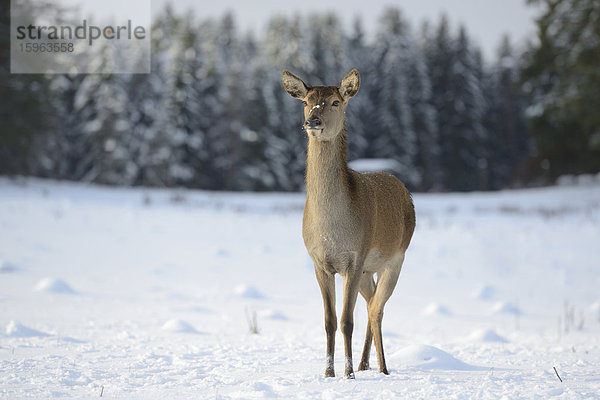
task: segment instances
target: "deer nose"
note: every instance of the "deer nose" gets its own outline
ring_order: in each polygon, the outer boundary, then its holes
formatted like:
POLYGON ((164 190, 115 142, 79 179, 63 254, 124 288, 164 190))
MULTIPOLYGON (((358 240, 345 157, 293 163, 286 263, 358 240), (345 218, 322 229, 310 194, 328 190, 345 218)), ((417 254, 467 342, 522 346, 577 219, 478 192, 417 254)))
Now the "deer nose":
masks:
POLYGON ((305 123, 307 129, 313 129, 321 127, 322 123, 321 119, 317 117, 316 118, 312 118, 306 121, 306 125, 305 123))

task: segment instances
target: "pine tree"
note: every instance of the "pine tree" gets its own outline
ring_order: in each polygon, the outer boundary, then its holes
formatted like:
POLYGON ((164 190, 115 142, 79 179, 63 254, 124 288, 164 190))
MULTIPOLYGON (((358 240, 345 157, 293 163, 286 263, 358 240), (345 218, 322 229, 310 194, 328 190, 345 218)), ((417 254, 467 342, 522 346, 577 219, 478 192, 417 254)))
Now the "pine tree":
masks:
POLYGON ((126 173, 126 168, 130 157, 127 144, 129 131, 131 127, 126 111, 129 94, 125 90, 127 86, 127 81, 130 75, 110 74, 108 75, 99 75, 100 81, 98 88, 94 95, 95 118, 88 122, 88 127, 93 125, 96 130, 92 135, 94 139, 90 141, 98 151, 90 169, 83 180, 97 183, 117 185, 126 185, 130 183, 126 173))
POLYGON ((432 91, 431 82, 423 48, 419 46, 408 67, 408 99, 412 117, 412 128, 415 133, 415 144, 414 167, 420 174, 420 183, 415 187, 422 192, 434 189, 440 185, 441 175, 439 161, 441 151, 438 134, 437 119, 437 113, 432 104, 432 91))
POLYGON ((488 188, 488 174, 486 146, 487 134, 483 126, 483 113, 485 106, 482 91, 483 68, 480 54, 471 44, 465 29, 461 28, 456 39, 451 36, 447 18, 443 16, 434 35, 426 46, 427 61, 432 83, 432 103, 437 113, 437 128, 440 151, 440 164, 443 172, 442 187, 449 190, 472 190, 488 188))
POLYGON ((523 72, 523 86, 527 93, 531 104, 528 110, 532 134, 536 143, 537 157, 547 169, 547 179, 553 179, 561 174, 592 173, 600 171, 600 115, 597 110, 600 109, 600 71, 598 67, 600 63, 600 3, 596 0, 530 0, 528 2, 541 7, 542 13, 537 20, 537 42, 531 46, 525 56, 526 62, 523 72))
POLYGON ((155 117, 145 118, 151 128, 145 136, 140 136, 143 146, 139 154, 143 165, 139 179, 143 183, 159 186, 188 185, 192 187, 197 186, 193 180, 195 176, 191 169, 192 163, 186 157, 187 146, 194 141, 195 132, 192 126, 196 105, 195 93, 191 85, 193 81, 193 62, 195 58, 193 16, 189 15, 185 19, 174 14, 172 7, 167 5, 153 28, 158 34, 154 34, 153 57, 156 61, 153 72, 158 79, 142 89, 151 90, 153 84, 158 85, 164 94, 158 98, 144 105, 153 106, 160 111, 155 117))
POLYGON ((57 15, 61 12, 56 5, 35 3, 31 1, 14 2, 12 11, 9 0, 0 0, 0 174, 38 174, 44 176, 51 176, 54 165, 51 157, 46 157, 45 150, 46 144, 56 130, 59 121, 56 117, 56 104, 50 80, 41 75, 17 74, 11 74, 10 55, 10 19, 13 12, 34 17, 44 14, 49 15, 57 15))
POLYGON ((303 120, 301 104, 281 90, 281 68, 268 70, 268 77, 263 89, 268 110, 268 131, 270 135, 267 140, 265 152, 269 166, 275 180, 275 186, 276 190, 295 191, 302 190, 304 186, 304 181, 306 137, 302 127, 303 120))
POLYGON ((498 59, 487 75, 485 89, 487 109, 485 113, 484 124, 486 129, 489 133, 488 145, 489 149, 489 183, 491 189, 500 189, 506 186, 514 177, 515 169, 529 153, 530 147, 529 134, 524 114, 525 104, 524 98, 519 89, 518 63, 508 37, 506 35, 502 40, 498 53, 498 59))
POLYGON ((341 78, 351 69, 346 70, 347 66, 345 40, 342 26, 338 18, 332 13, 325 14, 314 14, 309 16, 305 24, 310 27, 308 31, 310 36, 309 41, 310 48, 312 55, 312 62, 313 66, 311 75, 307 77, 313 85, 336 85, 341 78))
POLYGON ((447 145, 448 139, 451 135, 450 125, 454 112, 453 89, 451 85, 452 78, 451 73, 454 64, 453 41, 450 35, 449 24, 445 14, 440 20, 435 32, 426 32, 424 47, 431 84, 431 104, 436 111, 437 123, 436 130, 438 134, 440 152, 439 163, 442 173, 439 189, 449 189, 452 173, 446 169, 453 155, 447 145))
POLYGON ((240 158, 243 151, 244 141, 243 132, 246 132, 243 119, 243 113, 246 103, 247 83, 250 70, 247 65, 247 55, 245 46, 238 38, 233 14, 227 13, 221 21, 217 37, 220 41, 218 51, 220 55, 220 73, 222 77, 221 96, 221 101, 224 105, 222 119, 215 124, 220 128, 215 131, 217 135, 211 138, 211 143, 215 145, 213 151, 215 158, 215 165, 219 174, 223 176, 222 189, 231 190, 235 188, 234 184, 238 170, 242 167, 240 158))
MULTIPOLYGON (((358 68, 362 79, 360 92, 347 110, 350 158, 392 158, 401 166, 400 177, 414 190, 468 190, 505 187, 515 167, 527 153, 527 133, 519 110, 524 106, 515 85, 518 66, 509 62, 514 57, 508 44, 504 46, 497 65, 487 70, 463 28, 455 37, 444 17, 433 34, 426 29, 419 44, 397 8, 388 8, 382 16, 374 42, 367 40, 358 17, 349 35, 334 14, 272 18, 263 37, 240 39, 232 15, 197 21, 193 14, 179 15, 168 5, 158 16, 153 26, 151 75, 59 75, 48 77, 13 76, 0 82, 3 97, 10 96, 12 101, 0 106, 2 128, 0 172, 29 173, 58 178, 124 185, 181 186, 222 190, 302 190, 304 183, 306 137, 303 131, 301 106, 281 89, 281 69, 289 69, 313 85, 334 85, 352 68, 358 68), (16 111, 20 106, 33 110, 40 118, 26 120, 16 111)), ((562 50, 547 28, 545 47, 537 52, 531 49, 524 82, 535 102, 531 108, 534 125, 548 124, 549 116, 563 124, 572 121, 546 112, 560 102, 575 110, 577 103, 566 98, 565 88, 546 76, 564 76, 567 82, 574 77, 554 65, 539 66, 536 60, 560 56, 562 50)), ((565 17, 558 1, 546 23, 591 19, 591 13, 565 17)), ((548 141, 555 129, 538 133, 538 151, 548 159, 552 146, 548 141)), ((587 58, 594 59, 587 42, 571 50, 585 66, 587 58)), ((594 73, 582 68, 573 88, 585 81, 593 88, 594 73)), ((576 133, 594 124, 593 118, 580 111, 576 133)), ((594 133, 587 133, 570 145, 580 149, 584 136, 590 148, 595 144, 594 133)), ((585 35, 593 35, 583 23, 585 35)))
POLYGON ((453 190, 488 190, 488 152, 486 147, 487 133, 483 126, 483 113, 485 106, 482 90, 482 62, 480 54, 471 44, 464 27, 460 27, 456 45, 455 62, 453 66, 453 74, 452 78, 455 115, 452 116, 448 143, 449 151, 454 154, 447 153, 446 162, 453 174, 451 185, 453 190))
POLYGON ((245 93, 244 97, 245 103, 243 110, 241 129, 238 136, 239 145, 237 159, 238 165, 233 186, 236 190, 257 191, 272 190, 276 189, 276 181, 274 172, 270 169, 270 163, 266 153, 268 146, 268 141, 273 134, 268 124, 268 105, 265 96, 265 86, 268 78, 266 67, 258 60, 251 70, 244 86, 245 93))
MULTIPOLYGON (((190 81, 189 89, 194 99, 194 104, 190 109, 192 119, 190 124, 191 138, 186 144, 186 164, 195 171, 194 186, 214 190, 223 189, 225 185, 226 170, 228 166, 226 158, 229 152, 228 147, 231 133, 227 116, 227 103, 228 89, 223 78, 227 75, 226 62, 230 55, 225 48, 230 45, 232 39, 226 30, 230 28, 222 26, 219 22, 206 21, 201 24, 199 31, 197 53, 192 62, 194 74, 190 81), (225 36, 219 39, 219 34, 225 36)), ((230 21, 221 21, 228 25, 230 21)))
POLYGON ((378 136, 375 140, 375 147, 378 157, 393 159, 399 163, 403 180, 411 187, 418 186, 421 182, 421 177, 419 173, 414 167, 417 150, 416 145, 416 135, 414 129, 412 112, 409 95, 410 90, 409 75, 410 66, 419 55, 410 32, 410 27, 401 15, 397 8, 388 8, 384 12, 380 21, 380 31, 377 37, 375 48, 375 52, 381 61, 378 65, 377 69, 380 81, 376 104, 378 104, 377 114, 379 119, 378 126, 380 130, 378 136))
POLYGON ((57 75, 53 85, 57 88, 56 92, 60 97, 60 107, 57 112, 61 122, 60 128, 49 144, 49 153, 53 160, 54 177, 64 179, 89 182, 93 182, 100 172, 105 143, 102 138, 107 117, 98 93, 108 89, 104 86, 108 76, 97 74, 84 75, 79 73, 74 75, 57 75))
POLYGON ((123 173, 123 179, 130 185, 141 185, 148 186, 165 184, 158 176, 165 175, 159 171, 166 168, 163 162, 156 163, 155 156, 157 149, 161 147, 159 142, 165 139, 159 133, 160 122, 165 120, 164 98, 165 94, 163 89, 166 79, 164 70, 160 61, 164 49, 160 50, 158 46, 154 46, 154 55, 151 59, 151 74, 135 74, 131 76, 127 85, 128 101, 126 108, 127 120, 130 126, 127 134, 122 141, 127 150, 128 158, 123 173))
POLYGON ((352 104, 346 109, 349 148, 348 152, 350 160, 369 157, 371 142, 369 135, 373 135, 377 114, 375 105, 372 100, 375 74, 373 70, 374 64, 372 61, 373 54, 372 49, 365 41, 365 33, 360 18, 357 17, 354 21, 352 33, 347 40, 346 46, 347 50, 348 67, 346 73, 353 68, 360 70, 361 80, 361 86, 359 90, 359 94, 352 99, 352 104))
POLYGON ((281 17, 274 18, 270 21, 268 29, 261 51, 269 65, 265 70, 266 78, 263 88, 264 97, 268 111, 266 119, 268 125, 265 154, 269 164, 269 168, 273 175, 276 189, 289 191, 304 189, 304 180, 306 137, 302 127, 303 118, 300 104, 284 92, 281 83, 281 71, 286 68, 303 77, 312 84, 311 77, 315 77, 308 38, 308 32, 299 16, 289 19, 281 17))

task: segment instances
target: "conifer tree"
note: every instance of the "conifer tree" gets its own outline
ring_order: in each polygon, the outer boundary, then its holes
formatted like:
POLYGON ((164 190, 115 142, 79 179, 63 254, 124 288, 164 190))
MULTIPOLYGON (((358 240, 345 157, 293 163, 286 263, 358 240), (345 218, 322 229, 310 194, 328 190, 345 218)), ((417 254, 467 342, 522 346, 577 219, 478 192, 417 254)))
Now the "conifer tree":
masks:
POLYGON ((596 110, 600 109, 600 68, 600 3, 596 0, 528 0, 542 10, 537 22, 537 42, 531 45, 525 56, 526 61, 523 71, 523 83, 531 104, 528 110, 532 135, 536 142, 537 157, 547 170, 547 178, 552 180, 561 174, 592 173, 600 171, 600 113, 596 110))
POLYGON ((507 186, 513 177, 517 167, 529 153, 530 147, 530 142, 524 114, 525 102, 518 84, 518 63, 509 38, 505 35, 498 50, 498 58, 486 75, 485 84, 486 110, 484 120, 484 125, 489 135, 487 144, 489 148, 489 180, 490 189, 500 189, 507 186))
POLYGON ((361 79, 360 95, 355 96, 352 100, 352 106, 347 108, 346 112, 348 129, 349 156, 349 160, 365 158, 369 155, 372 142, 368 136, 373 134, 377 117, 377 112, 376 107, 372 99, 375 93, 374 88, 374 84, 375 74, 373 70, 374 64, 372 60, 373 54, 372 48, 366 41, 364 29, 360 18, 358 16, 354 21, 352 31, 346 43, 348 64, 346 74, 352 68, 356 68, 360 71, 361 79))

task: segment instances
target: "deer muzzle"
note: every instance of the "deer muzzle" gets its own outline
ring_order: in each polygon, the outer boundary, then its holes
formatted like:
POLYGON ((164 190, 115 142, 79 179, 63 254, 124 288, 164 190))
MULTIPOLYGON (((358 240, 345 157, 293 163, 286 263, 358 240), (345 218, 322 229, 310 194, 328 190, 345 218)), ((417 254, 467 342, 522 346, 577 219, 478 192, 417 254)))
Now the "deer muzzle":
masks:
POLYGON ((305 129, 308 130, 322 130, 323 126, 322 122, 320 118, 316 117, 317 118, 313 118, 306 120, 305 125, 305 129))

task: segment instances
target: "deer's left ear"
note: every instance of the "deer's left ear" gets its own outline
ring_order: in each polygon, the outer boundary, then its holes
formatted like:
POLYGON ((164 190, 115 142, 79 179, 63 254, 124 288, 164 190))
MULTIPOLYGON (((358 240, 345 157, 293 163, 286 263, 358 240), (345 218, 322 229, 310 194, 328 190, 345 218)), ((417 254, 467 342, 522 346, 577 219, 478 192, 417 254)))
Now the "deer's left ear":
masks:
POLYGON ((354 96, 358 92, 360 84, 360 77, 359 72, 355 69, 351 70, 342 80, 338 89, 342 97, 345 101, 354 96))

